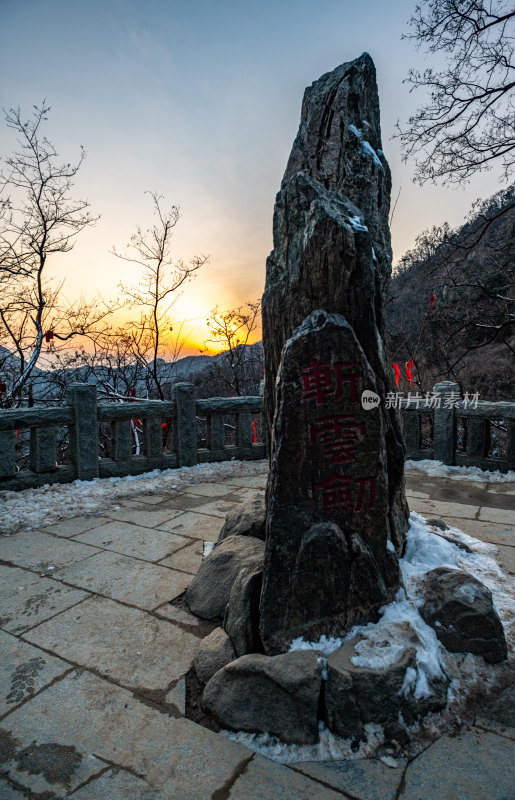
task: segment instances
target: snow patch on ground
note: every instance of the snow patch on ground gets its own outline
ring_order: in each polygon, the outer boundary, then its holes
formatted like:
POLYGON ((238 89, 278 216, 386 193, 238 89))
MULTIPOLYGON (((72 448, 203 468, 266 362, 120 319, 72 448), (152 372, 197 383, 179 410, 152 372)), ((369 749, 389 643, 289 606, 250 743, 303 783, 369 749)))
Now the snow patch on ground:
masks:
POLYGON ((265 460, 253 461, 230 461, 164 470, 156 470, 139 475, 83 481, 78 480, 67 484, 56 484, 18 491, 0 491, 0 533, 11 534, 21 530, 28 530, 56 523, 64 519, 85 515, 99 515, 123 499, 133 499, 141 494, 172 496, 194 484, 266 474, 269 463, 265 460))
MULTIPOLYGON (((432 691, 432 683, 446 676, 449 680, 447 709, 438 714, 429 714, 419 723, 408 728, 412 741, 411 749, 423 748, 466 708, 468 699, 474 695, 484 695, 489 689, 506 681, 513 668, 513 655, 515 648, 515 624, 512 611, 515 599, 515 580, 495 562, 496 547, 473 538, 456 528, 445 530, 446 539, 419 514, 411 512, 405 556, 400 561, 404 587, 399 590, 393 602, 381 608, 379 622, 353 627, 344 638, 322 636, 318 642, 306 642, 300 637, 292 642, 290 650, 320 650, 325 658, 349 640, 360 636, 352 660, 356 665, 384 669, 393 664, 405 649, 414 647, 416 651, 416 669, 408 666, 402 690, 419 698, 427 697, 432 691), (459 653, 449 654, 437 638, 434 630, 424 622, 418 610, 423 602, 424 575, 441 565, 468 572, 489 588, 504 627, 509 653, 509 661, 494 665, 487 664, 482 657, 459 653)), ((274 760, 284 763, 293 763, 298 761, 363 758, 375 754, 385 741, 381 726, 367 725, 367 741, 359 743, 359 750, 354 751, 356 743, 336 737, 320 722, 320 742, 312 746, 286 745, 270 735, 260 735, 223 731, 224 735, 274 760)), ((320 659, 322 678, 326 679, 325 659, 320 659)))
POLYGON ((430 477, 445 477, 455 480, 462 480, 494 483, 511 482, 515 482, 515 471, 510 471, 503 473, 496 471, 486 471, 476 467, 465 467, 445 465, 440 461, 425 459, 423 460, 406 460, 405 465, 405 469, 418 471, 430 477))

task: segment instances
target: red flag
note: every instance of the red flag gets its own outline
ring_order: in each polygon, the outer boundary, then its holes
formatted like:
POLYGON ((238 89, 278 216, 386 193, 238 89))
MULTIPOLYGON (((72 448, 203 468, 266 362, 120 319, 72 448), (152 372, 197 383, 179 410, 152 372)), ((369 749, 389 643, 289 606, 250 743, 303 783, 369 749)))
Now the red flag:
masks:
POLYGON ((414 365, 412 360, 408 360, 405 365, 406 369, 406 377, 409 382, 410 388, 411 386, 413 381, 412 374, 412 370, 414 365))
POLYGON ((430 297, 430 304, 431 302, 430 310, 433 310, 433 306, 434 302, 436 299, 436 294, 432 293, 430 297))
POLYGON ((394 362, 393 361, 393 366, 395 371, 396 377, 395 381, 397 386, 399 385, 400 374, 400 370, 398 364, 394 362))

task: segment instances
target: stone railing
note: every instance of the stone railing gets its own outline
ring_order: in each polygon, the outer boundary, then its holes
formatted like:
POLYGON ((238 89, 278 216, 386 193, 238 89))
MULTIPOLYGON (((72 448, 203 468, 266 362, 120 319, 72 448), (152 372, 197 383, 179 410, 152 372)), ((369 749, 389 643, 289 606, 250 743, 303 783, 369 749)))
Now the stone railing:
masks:
POLYGON ((254 444, 253 416, 262 413, 262 400, 260 396, 250 397, 195 399, 193 384, 180 383, 173 386, 173 399, 169 401, 139 400, 132 402, 97 404, 96 386, 86 384, 74 384, 69 387, 67 395, 68 404, 57 408, 0 410, 0 490, 16 490, 48 484, 139 474, 155 469, 165 469, 231 459, 259 459, 265 457, 265 444, 254 444), (17 471, 15 449, 19 431, 30 429, 29 468, 17 471), (63 426, 69 429, 68 465, 56 465, 56 431, 63 426), (236 416, 236 445, 225 446, 224 416, 228 414, 236 416), (99 426, 110 429, 110 457, 99 457, 99 426), (141 454, 133 455, 133 419, 142 422, 141 454), (206 448, 197 447, 197 418, 205 418, 207 423, 206 448), (163 421, 170 425, 165 448, 163 448, 163 421))
POLYGON ((460 399, 459 386, 453 382, 442 382, 434 386, 433 397, 429 400, 400 399, 400 412, 403 419, 403 429, 407 458, 416 460, 427 459, 439 460, 448 465, 469 466, 476 466, 486 470, 506 471, 515 469, 515 402, 487 402, 483 401, 469 402, 460 399), (502 457, 489 455, 491 444, 491 423, 500 420, 505 422, 507 439, 506 454, 502 457), (422 447, 423 420, 424 415, 428 416, 432 433, 432 447, 422 447), (463 446, 458 450, 458 432, 463 446))

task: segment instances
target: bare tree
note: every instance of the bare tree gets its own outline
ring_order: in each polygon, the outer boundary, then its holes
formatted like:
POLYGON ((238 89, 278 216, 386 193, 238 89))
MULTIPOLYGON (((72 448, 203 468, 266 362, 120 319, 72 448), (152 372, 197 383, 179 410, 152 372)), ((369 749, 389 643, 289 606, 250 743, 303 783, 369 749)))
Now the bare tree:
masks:
POLYGON ((417 5, 410 22, 413 32, 404 36, 431 53, 447 55, 447 68, 440 70, 430 68, 422 72, 411 70, 407 79, 413 89, 428 89, 428 99, 408 121, 405 127, 398 124, 398 135, 403 146, 405 161, 418 153, 421 157, 416 163, 416 178, 421 184, 428 181, 460 184, 477 172, 490 169, 494 162, 502 164, 503 177, 507 180, 512 172, 515 159, 515 111, 512 97, 515 84, 514 36, 515 10, 507 0, 428 0, 417 5))
POLYGON ((0 340, 14 355, 7 359, 6 388, 0 399, 3 406, 22 402, 24 392, 40 358, 45 340, 54 347, 57 342, 66 343, 75 336, 93 337, 106 328, 105 319, 113 308, 101 301, 87 302, 82 297, 75 302, 69 302, 62 296, 62 283, 57 285, 48 277, 49 262, 58 253, 67 253, 74 247, 74 238, 86 227, 95 223, 98 218, 91 215, 88 201, 71 199, 72 179, 79 170, 85 155, 82 147, 78 162, 59 164, 56 149, 41 131, 50 108, 44 100, 40 107, 34 105, 32 115, 26 122, 20 108, 4 111, 7 125, 17 133, 18 150, 5 160, 5 165, 0 175, 0 340))
POLYGON ((143 366, 149 383, 160 399, 164 399, 162 377, 159 373, 159 360, 161 352, 166 352, 171 362, 176 361, 185 342, 181 325, 176 324, 170 315, 172 307, 180 295, 180 289, 186 281, 190 280, 195 272, 209 260, 207 256, 196 256, 186 264, 181 260, 173 261, 171 255, 171 242, 174 229, 179 219, 179 207, 172 205, 167 212, 162 209, 161 202, 164 198, 155 192, 147 192, 152 199, 157 222, 144 232, 139 226, 127 246, 128 254, 122 254, 113 247, 112 253, 119 258, 137 264, 143 268, 143 277, 136 287, 128 287, 122 283, 120 287, 131 307, 140 309, 140 317, 131 321, 117 333, 130 343, 134 359, 143 366))
POLYGON ((207 352, 209 343, 223 346, 221 357, 214 362, 210 370, 211 374, 215 373, 224 395, 228 392, 237 396, 250 392, 256 392, 263 374, 262 351, 249 353, 248 346, 250 335, 257 328, 262 303, 258 300, 225 312, 220 311, 215 307, 206 321, 211 337, 205 341, 205 348, 201 352, 207 352))
POLYGON ((508 387, 515 344, 515 220, 514 187, 510 186, 487 200, 474 205, 467 221, 460 229, 453 231, 446 225, 425 232, 418 237, 416 247, 404 256, 390 286, 390 296, 387 308, 387 330, 392 359, 401 362, 411 358, 415 365, 415 381, 423 391, 429 390, 436 379, 449 378, 456 381, 463 387, 482 372, 501 390, 508 387))

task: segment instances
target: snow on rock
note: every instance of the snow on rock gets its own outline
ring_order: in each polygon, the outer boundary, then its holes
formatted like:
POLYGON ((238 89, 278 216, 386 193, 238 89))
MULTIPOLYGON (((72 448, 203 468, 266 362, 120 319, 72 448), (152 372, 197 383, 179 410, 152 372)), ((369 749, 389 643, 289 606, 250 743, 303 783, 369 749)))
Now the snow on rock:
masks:
POLYGON ((222 735, 252 750, 256 751, 270 759, 284 764, 302 761, 354 760, 361 759, 374 754, 384 741, 384 733, 381 726, 372 724, 365 725, 366 741, 360 741, 358 750, 355 744, 351 739, 345 740, 335 736, 325 725, 322 721, 319 721, 319 743, 312 745, 288 745, 281 742, 275 737, 265 734, 254 734, 221 730, 222 735))
POLYGON ((362 219, 357 215, 348 218, 348 220, 355 231, 368 231, 368 228, 363 223, 362 219))
POLYGON ((503 473, 496 471, 486 471, 476 467, 465 467, 444 465, 441 461, 427 459, 421 460, 413 460, 409 459, 405 461, 405 470, 411 470, 418 471, 430 477, 445 477, 455 480, 462 480, 494 483, 511 482, 515 482, 515 471, 510 471, 503 473))
POLYGON ((171 496, 193 484, 265 474, 268 468, 268 461, 230 461, 164 470, 155 470, 147 473, 119 478, 108 478, 85 481, 78 480, 68 484, 55 484, 19 491, 0 491, 0 533, 9 534, 22 530, 28 530, 55 523, 65 519, 83 515, 99 515, 116 505, 117 501, 134 498, 143 494, 160 494, 171 496))
POLYGON ((361 152, 365 155, 371 157, 373 162, 378 168, 383 169, 383 166, 376 152, 367 140, 363 140, 361 144, 361 152))

